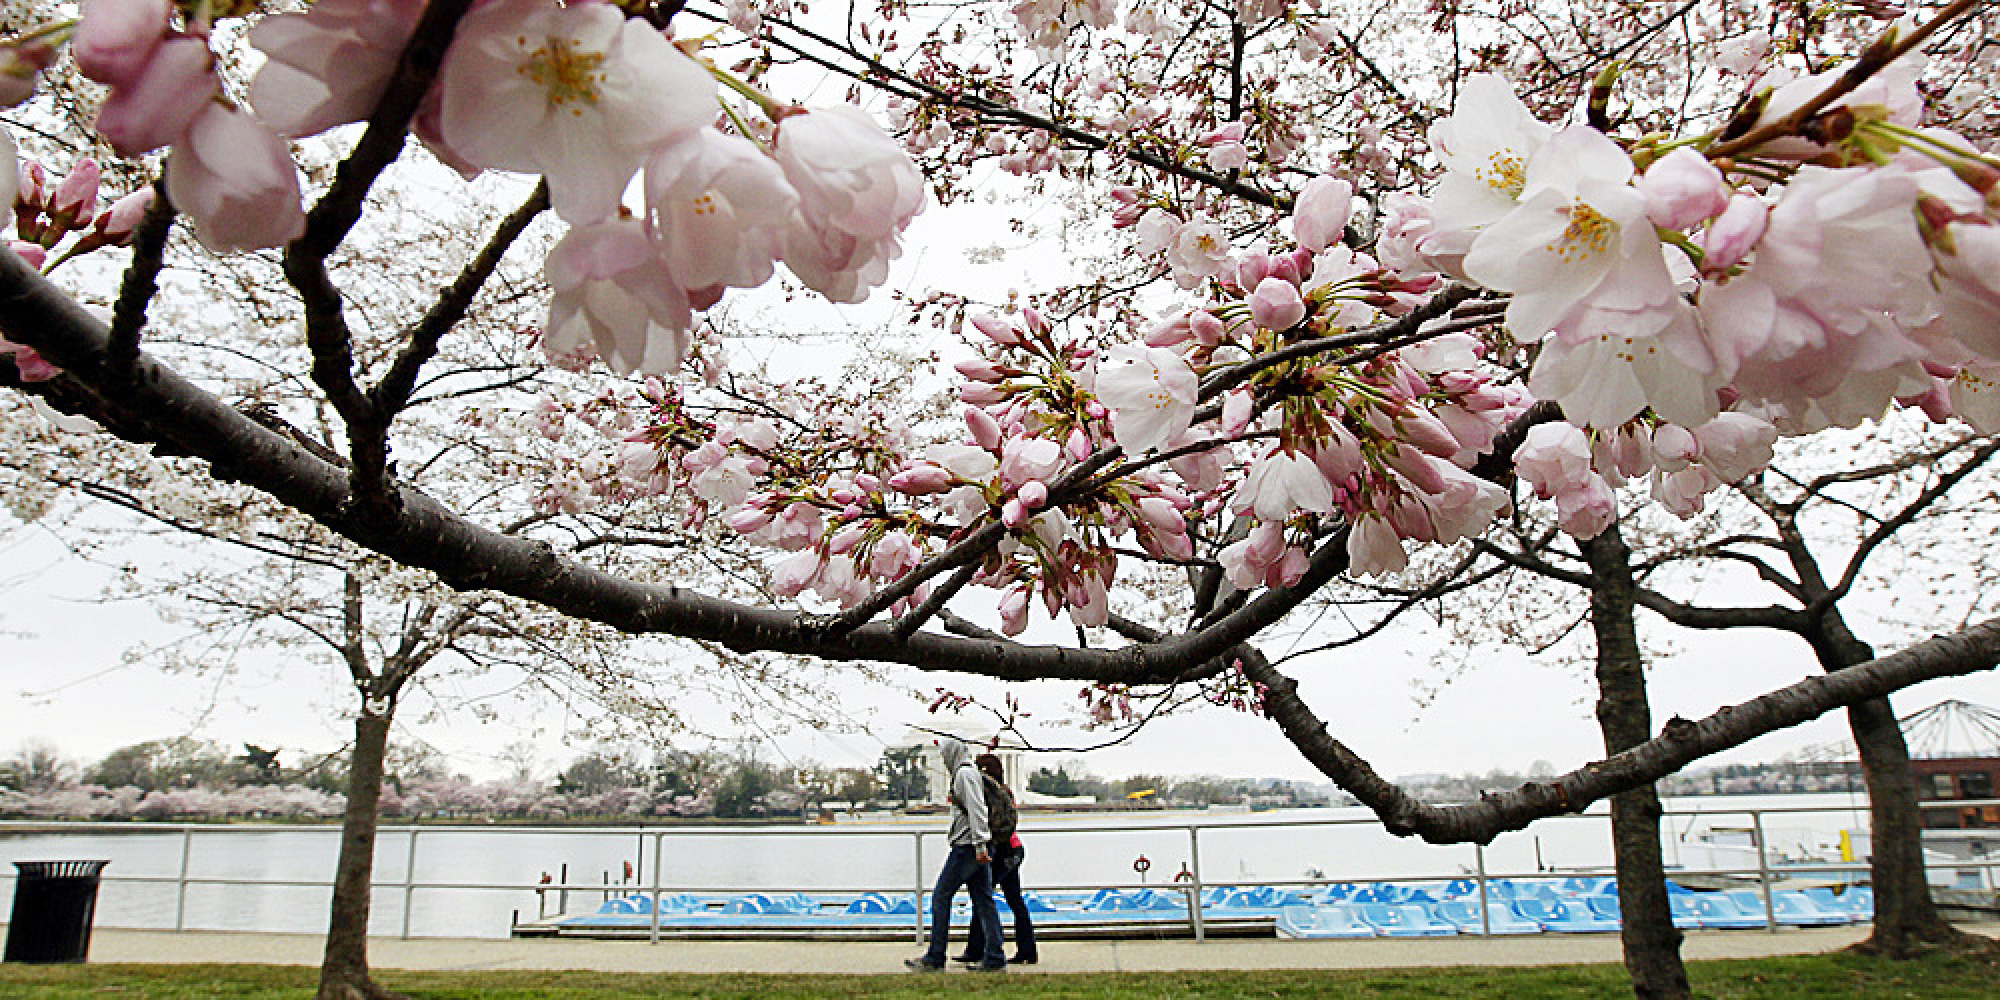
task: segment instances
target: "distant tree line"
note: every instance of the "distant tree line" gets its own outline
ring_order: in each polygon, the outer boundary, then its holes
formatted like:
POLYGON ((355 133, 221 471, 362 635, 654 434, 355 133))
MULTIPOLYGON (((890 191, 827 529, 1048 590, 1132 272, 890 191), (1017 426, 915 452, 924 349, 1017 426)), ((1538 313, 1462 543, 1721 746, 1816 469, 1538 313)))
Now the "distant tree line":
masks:
MULTIPOLYGON (((825 766, 808 760, 774 765, 751 752, 599 749, 577 756, 551 778, 537 773, 533 749, 523 744, 507 753, 511 774, 482 782, 452 772, 443 758, 424 748, 393 750, 386 766, 380 813, 386 818, 405 820, 512 819, 535 821, 596 820, 633 821, 663 817, 745 819, 816 816, 823 811, 897 808, 927 801, 929 783, 920 747, 889 748, 869 768, 825 766)), ((347 774, 346 753, 291 754, 249 743, 236 748, 204 740, 176 738, 141 742, 118 748, 92 764, 78 764, 45 743, 28 742, 0 762, 0 819, 160 820, 329 819, 342 815, 347 774)), ((1137 774, 1123 779, 1099 778, 1074 759, 1034 769, 1025 781, 1028 791, 1107 803, 1200 808, 1212 805, 1296 805, 1325 801, 1321 787, 1280 781, 1137 774)))

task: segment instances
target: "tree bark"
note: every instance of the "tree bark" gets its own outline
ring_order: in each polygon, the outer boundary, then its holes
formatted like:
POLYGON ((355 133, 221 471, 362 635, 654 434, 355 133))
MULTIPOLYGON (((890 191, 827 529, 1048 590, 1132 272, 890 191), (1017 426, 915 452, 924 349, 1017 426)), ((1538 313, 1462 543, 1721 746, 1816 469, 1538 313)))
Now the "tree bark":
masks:
MULTIPOLYGON (((1665 881, 1660 835, 1661 804, 1654 784, 1644 784, 1611 796, 1611 820, 1622 926, 1623 959, 1635 993, 1642 1000, 1682 1000, 1692 995, 1679 950, 1683 935, 1673 923, 1665 881)), ((1630 568, 1630 552, 1615 524, 1582 545, 1592 570, 1591 617, 1596 643, 1597 715, 1607 754, 1614 755, 1644 743, 1650 738, 1651 720, 1635 617, 1636 590, 1630 568)))
POLYGON ((367 956, 367 937, 370 913, 373 865, 380 799, 392 707, 382 707, 378 713, 365 704, 355 723, 355 738, 350 766, 347 799, 317 1000, 378 1000, 402 996, 376 985, 370 977, 367 956))
MULTIPOLYGON (((1870 937, 1855 950, 1897 959, 1910 958, 1942 948, 1958 948, 1984 942, 1951 926, 1934 906, 1924 865, 1918 792, 1905 739, 1887 696, 1853 704, 1848 710, 1849 724, 1858 752, 1869 797, 1871 828, 1870 881, 1875 894, 1875 915, 1870 937)), ((1836 607, 1819 616, 1808 638, 1821 665, 1829 674, 1874 659, 1874 649, 1853 635, 1836 607)))

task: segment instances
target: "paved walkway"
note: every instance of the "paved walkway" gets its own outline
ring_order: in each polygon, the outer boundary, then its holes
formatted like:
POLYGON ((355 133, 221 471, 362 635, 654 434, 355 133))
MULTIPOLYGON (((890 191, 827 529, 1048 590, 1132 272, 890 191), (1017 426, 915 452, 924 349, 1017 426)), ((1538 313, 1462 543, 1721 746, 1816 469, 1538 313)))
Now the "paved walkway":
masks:
MULTIPOLYGON (((1545 934, 1525 937, 1292 941, 1272 938, 1227 938, 1197 944, 1190 940, 1055 941, 1045 945, 1041 965, 1011 969, 1015 972, 1164 971, 1227 969, 1304 969, 1535 965, 1619 962, 1619 940, 1616 934, 1570 935, 1545 934)), ((664 941, 660 943, 574 939, 382 939, 370 941, 371 965, 385 969, 478 970, 496 969, 673 972, 876 973, 902 971, 901 960, 919 953, 912 944, 875 942, 664 941)), ((106 930, 94 933, 89 959, 101 963, 240 963, 318 965, 322 940, 314 935, 106 930)), ((1692 960, 1817 953, 1839 949, 1865 937, 1865 926, 1769 931, 1698 931, 1689 933, 1682 953, 1692 960)), ((1976 925, 1981 933, 2000 934, 1996 925, 1976 925)))

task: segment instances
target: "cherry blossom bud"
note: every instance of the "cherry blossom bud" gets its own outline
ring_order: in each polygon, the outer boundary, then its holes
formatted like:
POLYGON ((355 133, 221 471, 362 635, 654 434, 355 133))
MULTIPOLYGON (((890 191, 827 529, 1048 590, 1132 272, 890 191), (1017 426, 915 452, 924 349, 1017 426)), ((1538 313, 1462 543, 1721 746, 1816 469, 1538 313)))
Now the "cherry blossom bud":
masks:
POLYGON ((48 250, 39 244, 19 240, 15 240, 10 243, 12 251, 32 268, 39 269, 45 266, 48 250))
POLYGON ((1275 259, 1267 254, 1247 254, 1236 266, 1236 282, 1242 288, 1254 288, 1266 278, 1273 275, 1275 259))
POLYGON ((122 246, 129 244, 136 228, 152 205, 155 198, 155 189, 151 186, 146 186, 121 197, 97 217, 93 226, 94 233, 106 244, 122 246))
POLYGON ((117 87, 132 85, 141 76, 168 28, 169 0, 87 0, 82 21, 71 43, 71 52, 80 73, 90 80, 117 87))
POLYGON ((1226 328, 1222 320, 1207 310, 1196 310, 1189 315, 1190 328, 1197 342, 1204 346, 1214 347, 1220 344, 1226 336, 1226 328))
POLYGON ((1089 437, 1081 427, 1072 429, 1065 443, 1065 451, 1073 461, 1081 461, 1089 457, 1093 450, 1089 437))
POLYGON ((795 597, 813 583, 820 571, 820 558, 817 552, 808 548, 778 563, 771 571, 771 586, 774 593, 785 598, 795 597))
POLYGON ((1720 214, 1729 206, 1731 193, 1720 171, 1700 153, 1690 147, 1683 146, 1673 150, 1652 164, 1636 182, 1636 186, 1645 199, 1648 218, 1656 225, 1668 229, 1685 230, 1720 214))
POLYGON ((1149 347, 1169 347, 1185 342, 1193 336, 1189 314, 1181 313, 1171 319, 1155 325, 1146 334, 1144 340, 1149 347))
POLYGON ((66 228, 75 220, 91 218, 95 214, 101 169, 93 158, 86 157, 76 163, 51 194, 49 207, 50 215, 66 228))
POLYGON ((1289 587, 1302 579, 1310 563, 1308 556, 1301 547, 1289 546, 1267 574, 1266 583, 1272 586, 1289 587))
POLYGON ((1166 499, 1154 497, 1146 497, 1138 500, 1136 506, 1140 520, 1155 531, 1171 534, 1186 534, 1187 525, 1181 509, 1166 499))
POLYGON ((996 451, 1000 446, 1003 437, 1003 433, 999 423, 990 413, 980 407, 967 407, 964 412, 964 418, 975 441, 983 448, 996 451))
POLYGON ((1234 436, 1242 433, 1249 424, 1254 414, 1254 397, 1250 389, 1238 387, 1225 394, 1223 411, 1221 417, 1221 428, 1226 435, 1234 436))
POLYGON ((1008 589, 1002 594, 998 606, 998 611, 1002 633, 1009 636, 1017 635, 1025 629, 1027 619, 1026 614, 1029 603, 1029 592, 1025 585, 1008 589))
POLYGON ((1267 566, 1281 557, 1285 545, 1283 529, 1279 523, 1266 521, 1260 523, 1251 530, 1247 538, 1248 545, 1247 556, 1257 564, 1267 566))
POLYGON ((1046 484, 1039 480, 1031 480, 1020 487, 1017 492, 1017 497, 1021 503, 1027 510, 1036 511, 1046 506, 1048 498, 1048 490, 1046 484))
POLYGON ((1148 551, 1161 558, 1173 560, 1187 560, 1192 558, 1194 554, 1193 540, 1189 535, 1166 532, 1152 532, 1145 535, 1144 542, 1148 551))
POLYGON ((1761 199, 1750 195, 1736 195, 1720 215, 1711 223, 1700 242, 1704 252, 1704 268, 1712 272, 1725 270, 1739 264, 1762 237, 1767 226, 1769 209, 1761 199))
POLYGON ((1003 382, 1014 370, 991 360, 982 358, 958 362, 954 367, 963 377, 977 382, 996 383, 1003 382))
POLYGON ((879 492, 882 488, 883 484, 880 478, 871 473, 857 473, 854 477, 854 485, 859 489, 868 493, 879 492))
POLYGON ((1268 277, 1260 282, 1248 299, 1253 319, 1260 327, 1274 332, 1287 330, 1299 323, 1306 315, 1306 308, 1297 286, 1280 278, 1268 277))
POLYGON ((1039 311, 1032 307, 1024 307, 1022 313, 1028 332, 1036 336, 1046 336, 1052 331, 1052 326, 1049 322, 1039 311))
POLYGON ((1352 207, 1353 185, 1347 180, 1323 174, 1313 178, 1303 187, 1294 203, 1292 223, 1294 236, 1302 247, 1316 253, 1338 242, 1348 219, 1352 207))
POLYGON ((849 526, 834 534, 828 541, 827 549, 829 554, 838 555, 848 553, 868 535, 868 527, 857 524, 849 526))
POLYGON ((972 382, 961 385, 958 393, 961 401, 975 405, 984 405, 1004 401, 1008 396, 1007 392, 992 384, 981 382, 972 382))
POLYGON ((972 324, 978 331, 1000 346, 1018 346, 1026 342, 1019 331, 1012 323, 998 317, 986 314, 972 317, 972 324))
POLYGON ((740 534, 749 534, 762 530, 770 524, 773 519, 773 512, 758 506, 747 506, 729 514, 725 521, 728 526, 740 534))
POLYGON ((1018 498, 1009 498, 1002 506, 1001 520, 1004 525, 1011 529, 1018 529, 1027 522, 1031 516, 1031 512, 1027 508, 1018 498))
POLYGON ((952 486, 952 475, 942 467, 928 463, 918 463, 907 467, 890 478, 889 485, 894 489, 907 495, 928 495, 946 491, 952 486))
POLYGON ((1652 444, 1657 466, 1661 469, 1670 472, 1679 470, 1698 457, 1700 452, 1700 445, 1693 433, 1678 424, 1664 423, 1655 428, 1652 439, 1652 444))

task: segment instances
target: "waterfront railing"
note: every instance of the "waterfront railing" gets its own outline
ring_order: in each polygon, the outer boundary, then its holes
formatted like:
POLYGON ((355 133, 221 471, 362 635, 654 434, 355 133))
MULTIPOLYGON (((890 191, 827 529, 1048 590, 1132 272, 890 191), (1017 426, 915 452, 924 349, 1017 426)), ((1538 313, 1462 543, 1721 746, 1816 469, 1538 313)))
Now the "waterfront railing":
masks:
MULTIPOLYGON (((668 851, 707 838, 755 839, 829 835, 868 839, 899 838, 910 843, 908 879, 897 884, 812 885, 814 893, 911 895, 917 902, 911 933, 920 942, 925 932, 923 904, 935 875, 926 864, 926 843, 941 847, 944 832, 932 823, 921 829, 838 823, 829 827, 787 826, 724 827, 683 825, 618 827, 384 826, 378 832, 378 844, 404 841, 401 877, 374 881, 376 905, 394 900, 400 919, 399 937, 410 938, 418 894, 445 892, 536 893, 539 919, 548 917, 547 901, 554 899, 556 914, 567 912, 571 898, 608 900, 616 896, 639 896, 650 900, 649 941, 661 939, 660 900, 679 894, 707 895, 798 889, 794 886, 717 885, 661 878, 668 851), (422 845, 467 834, 629 840, 633 876, 613 883, 607 870, 602 881, 572 880, 564 864, 560 880, 486 881, 419 879, 422 845)), ((1374 818, 1352 817, 1163 821, 1045 826, 1030 812, 1021 832, 1029 838, 1149 835, 1185 837, 1186 863, 1163 882, 1141 868, 1138 881, 1061 883, 1032 879, 1036 891, 1154 890, 1183 893, 1187 902, 1186 928, 1198 942, 1206 938, 1202 900, 1209 887, 1259 885, 1288 890, 1358 882, 1436 884, 1468 879, 1475 885, 1486 932, 1493 881, 1610 873, 1609 865, 1534 868, 1489 867, 1487 847, 1472 844, 1472 864, 1456 872, 1374 872, 1362 877, 1312 875, 1302 878, 1224 878, 1203 874, 1202 836, 1278 830, 1309 831, 1343 827, 1379 827, 1374 818)), ((175 931, 188 930, 189 890, 202 887, 332 890, 331 878, 282 878, 197 874, 193 868, 196 840, 300 830, 292 826, 239 824, 79 823, 0 821, 0 835, 138 833, 179 837, 178 871, 172 874, 136 874, 107 870, 101 878, 108 885, 173 885, 175 931)), ((1868 872, 1865 861, 1797 861, 1784 859, 1770 850, 1770 817, 1865 811, 1864 806, 1771 806, 1665 811, 1662 829, 1678 819, 1746 818, 1756 862, 1748 867, 1676 867, 1669 876, 1754 880, 1763 898, 1766 927, 1775 932, 1779 925, 1772 893, 1778 879, 1805 877, 1852 881, 1868 872)), ((1925 868, 1974 877, 1988 890, 2000 884, 2000 852, 1989 856, 1928 863, 1925 868)), ((1923 802, 1923 809, 1957 809, 2000 806, 2000 799, 1923 802)), ((1589 812, 1540 821, 1609 821, 1608 813, 1589 812)), ((523 926, 517 909, 509 928, 523 926)), ((13 872, 0 872, 0 881, 13 882, 13 872)))

